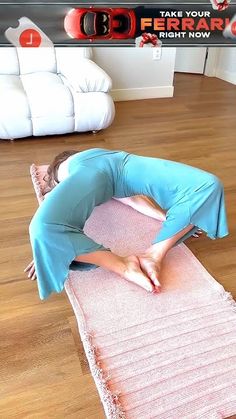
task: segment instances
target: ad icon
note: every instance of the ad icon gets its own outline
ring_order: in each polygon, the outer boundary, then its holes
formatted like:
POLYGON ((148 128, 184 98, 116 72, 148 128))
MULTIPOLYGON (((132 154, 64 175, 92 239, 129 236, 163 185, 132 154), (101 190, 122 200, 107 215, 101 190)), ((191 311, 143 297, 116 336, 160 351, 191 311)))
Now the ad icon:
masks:
POLYGON ((42 39, 40 33, 34 29, 25 29, 20 35, 19 40, 20 46, 25 47, 39 47, 42 41, 42 39))
POLYGON ((19 24, 18 27, 14 28, 10 27, 6 30, 4 34, 8 41, 16 47, 54 47, 52 42, 41 29, 28 18, 26 17, 22 17, 18 20, 19 24))
POLYGON ((236 40, 236 14, 235 14, 228 25, 227 26, 223 32, 223 36, 226 38, 231 38, 236 40))

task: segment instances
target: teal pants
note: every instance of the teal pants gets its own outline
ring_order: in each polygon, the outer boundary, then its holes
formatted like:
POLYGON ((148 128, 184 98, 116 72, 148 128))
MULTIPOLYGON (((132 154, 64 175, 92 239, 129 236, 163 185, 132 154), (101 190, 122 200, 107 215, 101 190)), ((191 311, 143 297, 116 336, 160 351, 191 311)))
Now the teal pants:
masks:
POLYGON ((63 181, 51 191, 35 214, 30 224, 30 237, 35 265, 40 298, 45 299, 53 292, 62 292, 70 268, 81 270, 94 268, 96 265, 72 262, 76 257, 83 254, 106 249, 103 245, 95 242, 84 233, 84 225, 95 207, 108 201, 113 197, 120 198, 143 194, 155 200, 166 211, 166 220, 154 239, 153 244, 166 240, 182 230, 189 225, 193 225, 193 229, 180 239, 177 244, 191 235, 199 228, 203 230, 212 239, 223 237, 228 234, 223 187, 219 179, 215 176, 202 170, 186 165, 162 159, 138 156, 121 151, 115 151, 100 149, 93 149, 77 153, 69 162, 69 177, 63 181))

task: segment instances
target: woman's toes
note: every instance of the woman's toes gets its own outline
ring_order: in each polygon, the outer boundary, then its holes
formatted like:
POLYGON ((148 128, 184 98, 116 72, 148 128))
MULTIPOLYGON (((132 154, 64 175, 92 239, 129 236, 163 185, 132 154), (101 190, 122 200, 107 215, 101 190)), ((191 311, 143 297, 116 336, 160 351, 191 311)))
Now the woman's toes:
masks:
POLYGON ((154 291, 154 287, 150 280, 146 277, 140 269, 140 272, 133 272, 133 281, 137 283, 139 285, 147 290, 147 291, 152 292, 154 291))
POLYGON ((144 256, 140 257, 134 256, 130 256, 132 257, 128 257, 129 267, 128 271, 126 271, 126 279, 130 280, 130 281, 135 283, 150 292, 159 293, 161 289, 161 285, 158 279, 160 268, 158 263, 152 259, 144 256))
POLYGON ((135 284, 140 286, 151 293, 154 289, 154 287, 150 280, 143 272, 140 266, 139 259, 135 256, 131 256, 127 258, 128 263, 128 267, 125 272, 124 275, 125 279, 129 280, 131 282, 135 283, 135 284))
POLYGON ((139 259, 142 270, 151 280, 155 286, 156 288, 157 286, 158 290, 160 289, 161 285, 158 278, 159 278, 160 267, 159 263, 148 257, 142 256, 140 256, 139 259))
POLYGON ((155 287, 159 287, 160 289, 161 285, 157 277, 157 273, 152 271, 149 271, 148 274, 149 277, 152 281, 154 283, 155 287))

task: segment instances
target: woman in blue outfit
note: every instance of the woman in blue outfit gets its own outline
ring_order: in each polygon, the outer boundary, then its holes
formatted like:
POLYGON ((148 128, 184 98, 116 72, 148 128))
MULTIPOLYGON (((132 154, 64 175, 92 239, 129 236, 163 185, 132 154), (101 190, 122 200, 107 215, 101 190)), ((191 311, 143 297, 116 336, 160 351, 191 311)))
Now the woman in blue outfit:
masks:
POLYGON ((163 259, 170 248, 195 234, 199 229, 203 231, 212 239, 224 237, 228 234, 223 186, 217 177, 205 171, 183 164, 157 158, 139 156, 122 151, 114 151, 96 148, 80 152, 65 152, 57 156, 49 167, 47 180, 50 192, 34 215, 30 225, 30 237, 34 259, 25 270, 31 279, 37 278, 40 298, 45 299, 53 292, 62 292, 70 268, 81 270, 93 268, 97 266, 110 270, 152 292, 160 292, 159 275, 163 259), (120 199, 125 203, 146 214, 163 220, 162 227, 149 247, 143 254, 124 257, 115 254, 100 244, 96 243, 83 232, 84 225, 95 207, 111 199, 120 199))

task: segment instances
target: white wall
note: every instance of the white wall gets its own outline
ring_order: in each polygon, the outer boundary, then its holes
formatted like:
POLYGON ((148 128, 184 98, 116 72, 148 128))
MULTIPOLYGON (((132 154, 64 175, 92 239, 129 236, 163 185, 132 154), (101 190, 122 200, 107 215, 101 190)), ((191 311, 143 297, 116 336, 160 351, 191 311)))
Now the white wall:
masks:
POLYGON ((129 100, 164 97, 172 97, 174 89, 173 84, 176 48, 162 48, 161 60, 152 60, 153 48, 110 47, 93 47, 93 60, 107 72, 111 77, 113 81, 113 86, 112 95, 115 100, 129 100))
POLYGON ((236 84, 236 47, 221 47, 220 49, 219 47, 218 57, 216 65, 216 74, 215 72, 216 77, 220 78, 231 83, 236 84))

